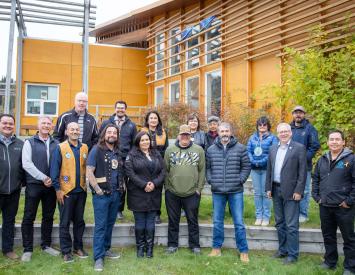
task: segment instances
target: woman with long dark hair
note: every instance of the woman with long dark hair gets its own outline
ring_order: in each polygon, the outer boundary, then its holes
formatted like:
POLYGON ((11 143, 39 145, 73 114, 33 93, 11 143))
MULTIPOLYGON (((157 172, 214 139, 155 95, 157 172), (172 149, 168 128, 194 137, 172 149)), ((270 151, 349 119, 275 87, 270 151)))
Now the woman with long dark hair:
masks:
MULTIPOLYGON (((162 125, 162 121, 158 112, 154 110, 152 110, 147 113, 145 117, 144 126, 141 130, 142 131, 147 132, 150 137, 151 143, 151 147, 157 150, 160 154, 164 160, 164 156, 165 152, 169 145, 168 134, 166 130, 167 129, 164 129, 162 125)), ((161 213, 160 208, 158 212, 157 210, 156 220, 156 224, 160 224, 161 223, 161 219, 160 217, 161 213)))
POLYGON ((190 127, 191 131, 191 141, 196 144, 200 146, 204 149, 205 149, 206 141, 205 132, 201 130, 200 129, 200 122, 199 118, 197 114, 193 113, 194 114, 190 114, 187 119, 187 123, 190 127))
POLYGON ((272 145, 277 143, 278 141, 277 137, 270 132, 271 128, 270 122, 268 118, 263 116, 257 120, 256 125, 256 131, 249 139, 247 145, 247 149, 249 158, 252 166, 251 175, 254 191, 255 213, 256 218, 255 225, 260 225, 265 226, 269 225, 269 222, 271 214, 271 200, 267 196, 265 190, 266 173, 269 149, 272 145))
POLYGON ((141 131, 136 136, 133 147, 127 156, 125 163, 126 174, 129 179, 127 186, 127 194, 128 208, 133 212, 135 220, 135 230, 137 253, 138 258, 144 257, 144 253, 146 250, 146 257, 150 258, 153 257, 153 252, 155 229, 155 217, 161 206, 162 190, 165 174, 165 167, 163 159, 158 151, 151 146, 151 137, 145 132, 141 131))

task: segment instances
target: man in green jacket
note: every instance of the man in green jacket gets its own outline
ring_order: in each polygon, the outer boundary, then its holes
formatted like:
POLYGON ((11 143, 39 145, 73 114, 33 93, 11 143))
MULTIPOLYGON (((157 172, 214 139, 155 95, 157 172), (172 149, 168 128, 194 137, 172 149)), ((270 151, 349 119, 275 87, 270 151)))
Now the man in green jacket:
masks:
POLYGON ((200 254, 198 214, 201 194, 205 180, 205 154, 203 148, 191 142, 191 133, 190 126, 181 124, 177 142, 166 150, 165 155, 165 162, 167 171, 167 175, 165 181, 165 201, 169 220, 168 231, 168 247, 166 252, 169 254, 175 253, 178 249, 179 229, 181 210, 183 208, 186 214, 188 224, 189 238, 189 246, 194 254, 200 254))

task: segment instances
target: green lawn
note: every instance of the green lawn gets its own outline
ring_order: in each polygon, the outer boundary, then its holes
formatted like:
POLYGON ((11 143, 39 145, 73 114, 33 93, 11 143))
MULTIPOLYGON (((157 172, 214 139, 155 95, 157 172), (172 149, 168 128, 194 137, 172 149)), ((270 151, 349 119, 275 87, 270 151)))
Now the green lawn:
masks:
MULTIPOLYGON (((342 274, 342 269, 341 264, 338 264, 337 271, 325 272, 318 267, 322 260, 321 255, 306 254, 302 252, 297 264, 290 266, 284 266, 280 260, 270 258, 273 252, 259 251, 250 251, 250 264, 242 264, 239 259, 237 252, 232 249, 222 249, 223 256, 216 258, 212 258, 206 257, 210 250, 206 248, 202 250, 202 255, 198 256, 192 255, 188 248, 181 249, 174 255, 164 255, 164 247, 155 247, 155 257, 152 259, 137 259, 135 255, 135 249, 131 247, 124 248, 116 248, 115 251, 121 253, 121 258, 117 260, 106 260, 104 274, 122 274, 126 275, 131 274, 152 274, 156 275, 161 274, 216 274, 220 275, 227 274, 268 274, 272 275, 279 274, 342 274)), ((0 256, 0 274, 95 274, 93 270, 93 262, 91 257, 83 260, 76 258, 74 263, 67 264, 63 263, 61 257, 54 257, 47 255, 37 249, 36 248, 31 263, 22 263, 19 261, 9 261, 0 256)), ((89 249, 90 257, 93 252, 89 249)), ((343 261, 343 257, 341 257, 339 263, 343 261)), ((20 252, 19 248, 16 252, 20 252)))
MULTIPOLYGON (((207 195, 203 195, 201 201, 199 216, 199 223, 211 223, 212 219, 211 215, 212 213, 212 197, 207 195)), ((244 217, 246 225, 253 225, 255 220, 254 211, 254 201, 252 196, 244 196, 244 217)), ((302 224, 302 227, 311 228, 320 228, 320 222, 319 218, 318 207, 312 199, 311 203, 309 216, 310 218, 307 223, 302 224)), ((86 205, 85 214, 85 221, 87 224, 94 223, 92 202, 91 200, 92 198, 91 193, 88 193, 88 197, 86 205)), ((20 204, 18 213, 16 217, 16 222, 21 223, 23 215, 24 205, 24 195, 22 195, 20 200, 20 204)), ((122 222, 132 222, 134 221, 132 212, 126 209, 124 212, 125 218, 122 222)), ((165 205, 163 198, 162 213, 162 218, 163 222, 168 222, 165 205)), ((232 219, 227 210, 226 211, 226 224, 232 224, 232 219)), ((36 222, 40 222, 41 216, 41 205, 38 210, 36 222)), ((59 223, 59 212, 57 207, 55 215, 55 223, 59 223)), ((274 221, 272 216, 271 221, 273 225, 274 221)))

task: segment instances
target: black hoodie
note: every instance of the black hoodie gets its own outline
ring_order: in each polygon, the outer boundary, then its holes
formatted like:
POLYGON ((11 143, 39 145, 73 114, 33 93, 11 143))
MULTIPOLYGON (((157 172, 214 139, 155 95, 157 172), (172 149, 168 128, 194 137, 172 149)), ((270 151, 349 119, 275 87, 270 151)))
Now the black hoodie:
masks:
POLYGON ((355 158, 353 152, 345 147, 334 163, 331 163, 330 158, 330 154, 329 152, 320 157, 317 163, 312 176, 313 181, 312 196, 317 203, 321 200, 321 205, 331 207, 338 207, 344 200, 348 206, 355 205, 355 158))

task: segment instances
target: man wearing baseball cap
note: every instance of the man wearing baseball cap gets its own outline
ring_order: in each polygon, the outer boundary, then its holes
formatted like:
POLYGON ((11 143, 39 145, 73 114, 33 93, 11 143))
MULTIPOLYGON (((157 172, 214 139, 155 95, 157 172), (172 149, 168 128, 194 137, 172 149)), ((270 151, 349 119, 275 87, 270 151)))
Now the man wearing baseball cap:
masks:
POLYGON ((206 135, 206 141, 205 150, 207 151, 208 148, 212 145, 213 145, 215 140, 218 136, 218 132, 217 130, 220 123, 221 122, 219 117, 212 115, 213 116, 209 116, 207 120, 208 126, 208 132, 204 135, 206 135))
POLYGON ((178 248, 179 230, 180 217, 182 208, 184 209, 188 223, 189 247, 194 254, 200 254, 198 213, 201 195, 205 180, 205 154, 203 148, 191 142, 191 133, 190 126, 186 125, 180 125, 179 134, 176 143, 168 147, 165 153, 165 161, 167 174, 165 180, 165 200, 168 216, 168 247, 166 251, 169 255, 176 252, 178 248))
POLYGON ((312 160, 313 158, 320 147, 320 144, 318 138, 318 132, 314 127, 305 117, 306 111, 303 106, 295 106, 292 111, 293 121, 290 123, 292 131, 292 140, 302 144, 306 147, 307 153, 307 174, 306 185, 303 198, 300 203, 300 211, 299 222, 302 223, 308 221, 308 210, 310 201, 311 191, 311 182, 312 160))

